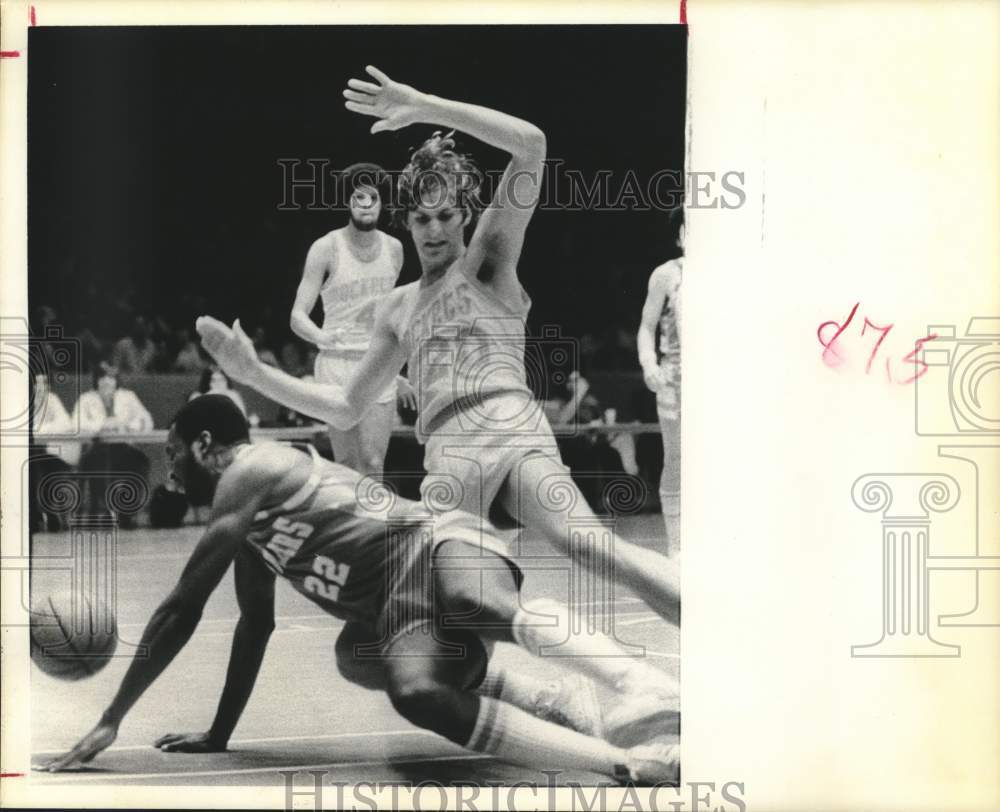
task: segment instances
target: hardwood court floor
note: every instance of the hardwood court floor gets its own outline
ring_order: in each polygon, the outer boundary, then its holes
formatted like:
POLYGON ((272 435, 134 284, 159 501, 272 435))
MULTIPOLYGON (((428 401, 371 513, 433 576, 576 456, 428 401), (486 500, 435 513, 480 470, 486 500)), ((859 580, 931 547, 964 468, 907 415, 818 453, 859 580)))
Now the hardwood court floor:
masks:
MULTIPOLYGON (((337 673, 333 658, 334 641, 343 624, 305 600, 279 579, 276 602, 277 623, 255 690, 225 754, 160 753, 151 743, 164 733, 202 731, 210 726, 224 679, 232 634, 238 615, 230 571, 211 598, 192 640, 124 720, 116 743, 80 772, 56 774, 32 772, 31 781, 64 784, 114 783, 285 786, 280 770, 329 769, 325 782, 464 781, 548 781, 542 772, 515 767, 462 749, 437 736, 412 726, 397 715, 384 695, 349 684, 337 673)), ((185 527, 179 530, 133 530, 119 533, 117 613, 121 638, 120 653, 136 642, 152 612, 173 586, 203 528, 185 527)), ((74 683, 56 681, 33 666, 31 690, 32 746, 35 764, 66 749, 91 728, 117 688, 130 659, 122 655, 92 678, 74 683)), ((676 676, 679 672, 679 631, 656 616, 626 589, 615 588, 615 636, 623 642, 644 647, 650 663, 676 676)), ((525 538, 516 557, 526 572, 525 596, 568 599, 568 562, 543 542, 525 538)), ((619 520, 621 535, 645 546, 662 545, 661 517, 648 514, 619 520)), ((498 645, 495 656, 505 664, 539 675, 559 673, 558 661, 536 659, 510 645, 498 645)), ((34 556, 62 556, 69 552, 68 534, 37 534, 34 540, 34 556)), ((37 594, 68 586, 66 572, 36 571, 31 589, 37 594)), ((567 772, 558 780, 602 784, 598 776, 567 772)), ((600 595, 579 607, 604 617, 600 595)))

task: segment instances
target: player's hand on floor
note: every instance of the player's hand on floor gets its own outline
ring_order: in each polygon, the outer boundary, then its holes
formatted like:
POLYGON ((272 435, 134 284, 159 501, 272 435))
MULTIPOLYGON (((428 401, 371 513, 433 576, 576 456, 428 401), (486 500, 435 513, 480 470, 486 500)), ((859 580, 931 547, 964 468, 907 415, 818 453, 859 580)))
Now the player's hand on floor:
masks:
POLYGON ((239 382, 249 382, 260 362, 251 340, 243 330, 238 318, 231 328, 211 316, 201 316, 196 321, 196 329, 206 350, 229 377, 239 382))
POLYGON ((111 745, 117 737, 117 725, 102 721, 97 726, 78 742, 73 749, 51 760, 39 768, 45 771, 54 772, 71 769, 90 762, 99 753, 111 745))
POLYGON ((366 71, 377 83, 355 79, 348 80, 348 88, 342 92, 346 100, 345 106, 348 110, 381 119, 370 128, 372 133, 397 130, 417 122, 424 95, 412 87, 393 80, 376 68, 368 65, 366 71))
POLYGON ((173 734, 166 734, 155 741, 154 746, 165 752, 201 753, 222 752, 227 751, 227 743, 215 741, 207 731, 203 733, 173 734))

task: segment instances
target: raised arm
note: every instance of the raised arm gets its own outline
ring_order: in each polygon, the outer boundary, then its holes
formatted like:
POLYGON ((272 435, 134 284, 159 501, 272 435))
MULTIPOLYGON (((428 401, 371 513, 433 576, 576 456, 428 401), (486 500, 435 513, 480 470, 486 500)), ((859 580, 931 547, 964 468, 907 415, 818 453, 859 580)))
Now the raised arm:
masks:
POLYGON ((234 573, 236 595, 241 614, 234 633, 229 663, 225 682, 214 721, 208 731, 188 734, 167 734, 156 740, 155 745, 164 752, 218 752, 226 750, 231 736, 252 692, 274 624, 274 591, 275 575, 257 558, 242 548, 235 558, 234 573))
POLYGON ((264 395, 291 409, 327 423, 341 430, 349 429, 361 419, 365 411, 394 380, 406 361, 406 356, 389 324, 387 314, 392 305, 391 297, 378 311, 369 347, 346 387, 298 379, 276 368, 263 364, 258 358, 250 340, 236 321, 232 329, 212 317, 200 317, 195 325, 206 349, 230 377, 249 386, 264 395))
POLYGON ((224 494, 221 482, 210 525, 193 552, 175 587, 154 613, 142 636, 140 646, 148 650, 148 656, 133 659, 115 696, 98 723, 73 749, 51 761, 45 768, 51 771, 62 770, 91 760, 114 741, 121 721, 134 704, 177 655, 193 634, 208 598, 227 570, 250 527, 253 516, 267 492, 262 483, 242 484, 230 480, 224 494))
POLYGON ((515 272, 526 229, 538 200, 546 151, 546 139, 541 129, 526 121, 492 109, 433 96, 393 80, 376 68, 369 66, 365 70, 377 83, 352 78, 344 92, 346 109, 380 119, 371 128, 372 133, 396 130, 414 123, 425 123, 459 130, 510 154, 511 158, 492 201, 478 224, 468 249, 468 261, 474 269, 486 268, 488 276, 498 272, 515 272))
POLYGON ((646 384, 651 391, 656 392, 662 385, 661 373, 658 366, 655 339, 657 326, 670 289, 669 266, 660 266, 652 273, 649 280, 647 294, 643 307, 637 338, 638 356, 646 384))
POLYGON ((323 239, 313 242, 307 255, 303 272, 292 308, 290 318, 290 326, 293 332, 301 338, 319 347, 323 343, 324 333, 311 318, 311 313, 318 297, 325 276, 330 255, 335 256, 334 252, 323 251, 323 239))

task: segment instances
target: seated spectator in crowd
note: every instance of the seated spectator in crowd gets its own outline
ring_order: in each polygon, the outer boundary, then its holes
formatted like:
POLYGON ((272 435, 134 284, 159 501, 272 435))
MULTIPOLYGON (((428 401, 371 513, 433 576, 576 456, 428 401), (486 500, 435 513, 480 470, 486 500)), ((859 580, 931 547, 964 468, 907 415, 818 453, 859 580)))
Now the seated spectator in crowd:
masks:
POLYGON ((253 332, 252 337, 252 341, 258 356, 262 363, 276 367, 280 367, 277 357, 269 345, 267 337, 266 330, 262 327, 257 327, 253 332))
MULTIPOLYGON (((106 503, 106 491, 113 478, 99 474, 121 471, 135 474, 145 479, 149 472, 149 459, 142 451, 120 439, 130 434, 146 433, 154 429, 151 415, 132 391, 119 387, 118 371, 103 364, 94 375, 94 389, 81 394, 74 410, 74 424, 79 425, 82 435, 91 439, 82 457, 81 470, 88 473, 89 511, 95 515, 105 514, 111 509, 106 503)), ((123 513, 120 518, 121 527, 135 527, 134 516, 123 513)))
POLYGON ((161 359, 162 350, 153 339, 152 324, 141 315, 136 315, 133 321, 129 334, 115 342, 111 356, 111 365, 122 373, 142 373, 154 371, 161 359))
POLYGON ((299 342, 293 339, 289 339, 282 347, 280 355, 280 367, 291 376, 300 377, 311 372, 311 370, 307 370, 304 357, 299 342))
POLYGON ((605 489, 612 482, 628 474, 633 475, 638 473, 632 435, 625 433, 610 434, 603 431, 587 431, 584 427, 605 425, 615 422, 614 409, 603 410, 599 401, 591 391, 589 382, 574 370, 569 376, 566 387, 566 396, 548 405, 547 413, 551 415, 553 425, 575 425, 578 431, 572 436, 557 436, 564 462, 568 465, 574 480, 592 508, 598 513, 609 512, 605 499, 605 489))
POLYGON ((172 366, 173 370, 177 372, 202 372, 211 364, 203 354, 200 343, 193 338, 190 328, 182 327, 176 332, 178 351, 172 366))
MULTIPOLYGON (((41 491, 45 486, 45 478, 61 474, 68 474, 79 459, 79 445, 71 440, 50 442, 45 445, 36 444, 33 438, 29 459, 29 518, 32 531, 39 530, 57 531, 63 529, 63 518, 41 491)), ((37 373, 33 379, 33 391, 30 398, 33 435, 69 435, 73 433, 73 422, 59 397, 50 390, 47 375, 37 373)))
POLYGON ((189 395, 189 401, 205 394, 222 394, 228 396, 240 409, 245 416, 247 412, 245 402, 240 392, 232 388, 230 380, 222 370, 215 366, 211 366, 203 370, 198 389, 189 395))

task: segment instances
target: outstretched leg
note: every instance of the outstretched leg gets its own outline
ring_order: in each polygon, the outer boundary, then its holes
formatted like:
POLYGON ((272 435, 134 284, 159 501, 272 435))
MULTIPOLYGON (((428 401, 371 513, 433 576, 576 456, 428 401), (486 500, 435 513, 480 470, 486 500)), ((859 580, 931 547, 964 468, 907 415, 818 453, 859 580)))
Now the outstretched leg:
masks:
POLYGON ((663 467, 661 473, 659 493, 668 542, 668 554, 672 556, 680 552, 680 445, 681 433, 680 410, 677 391, 675 385, 671 385, 657 396, 657 407, 664 452, 663 467))
MULTIPOLYGON (((589 735, 600 735, 603 729, 600 708, 593 685, 581 676, 547 680, 538 678, 518 670, 503 668, 487 653, 477 675, 471 677, 467 687, 480 695, 507 702, 537 717, 589 735)), ((387 691, 385 663, 383 657, 359 656, 359 650, 372 647, 381 637, 374 628, 358 622, 348 622, 338 636, 335 646, 336 662, 339 674, 347 681, 370 690, 387 691)), ((473 645, 483 645, 477 637, 473 645)))
POLYGON ((574 562, 632 589, 655 611, 669 622, 680 625, 680 569, 677 561, 614 536, 612 545, 583 548, 572 543, 571 532, 574 521, 596 527, 600 521, 589 507, 567 470, 553 457, 537 453, 525 455, 512 470, 500 494, 508 511, 525 527, 541 534, 558 549, 570 556, 574 562))
POLYGON ((464 690, 461 686, 468 677, 471 662, 445 657, 452 648, 438 639, 443 632, 433 633, 430 624, 413 628, 395 638, 386 649, 386 674, 389 697, 396 710, 413 724, 436 733, 472 751, 493 755, 510 763, 535 769, 543 766, 586 771, 627 780, 675 781, 678 773, 677 751, 660 748, 636 748, 630 751, 535 718, 509 704, 464 690))
POLYGON ((444 629, 462 629, 501 641, 513 641, 535 656, 550 655, 550 661, 603 683, 629 699, 617 703, 604 720, 604 734, 611 742, 633 744, 647 740, 657 733, 675 730, 679 717, 679 685, 672 677, 638 658, 630 656, 610 637, 596 630, 585 633, 574 633, 569 609, 558 601, 543 599, 522 602, 517 582, 504 558, 464 541, 446 541, 438 546, 434 559, 434 578, 436 602, 441 612, 439 622, 444 629))

